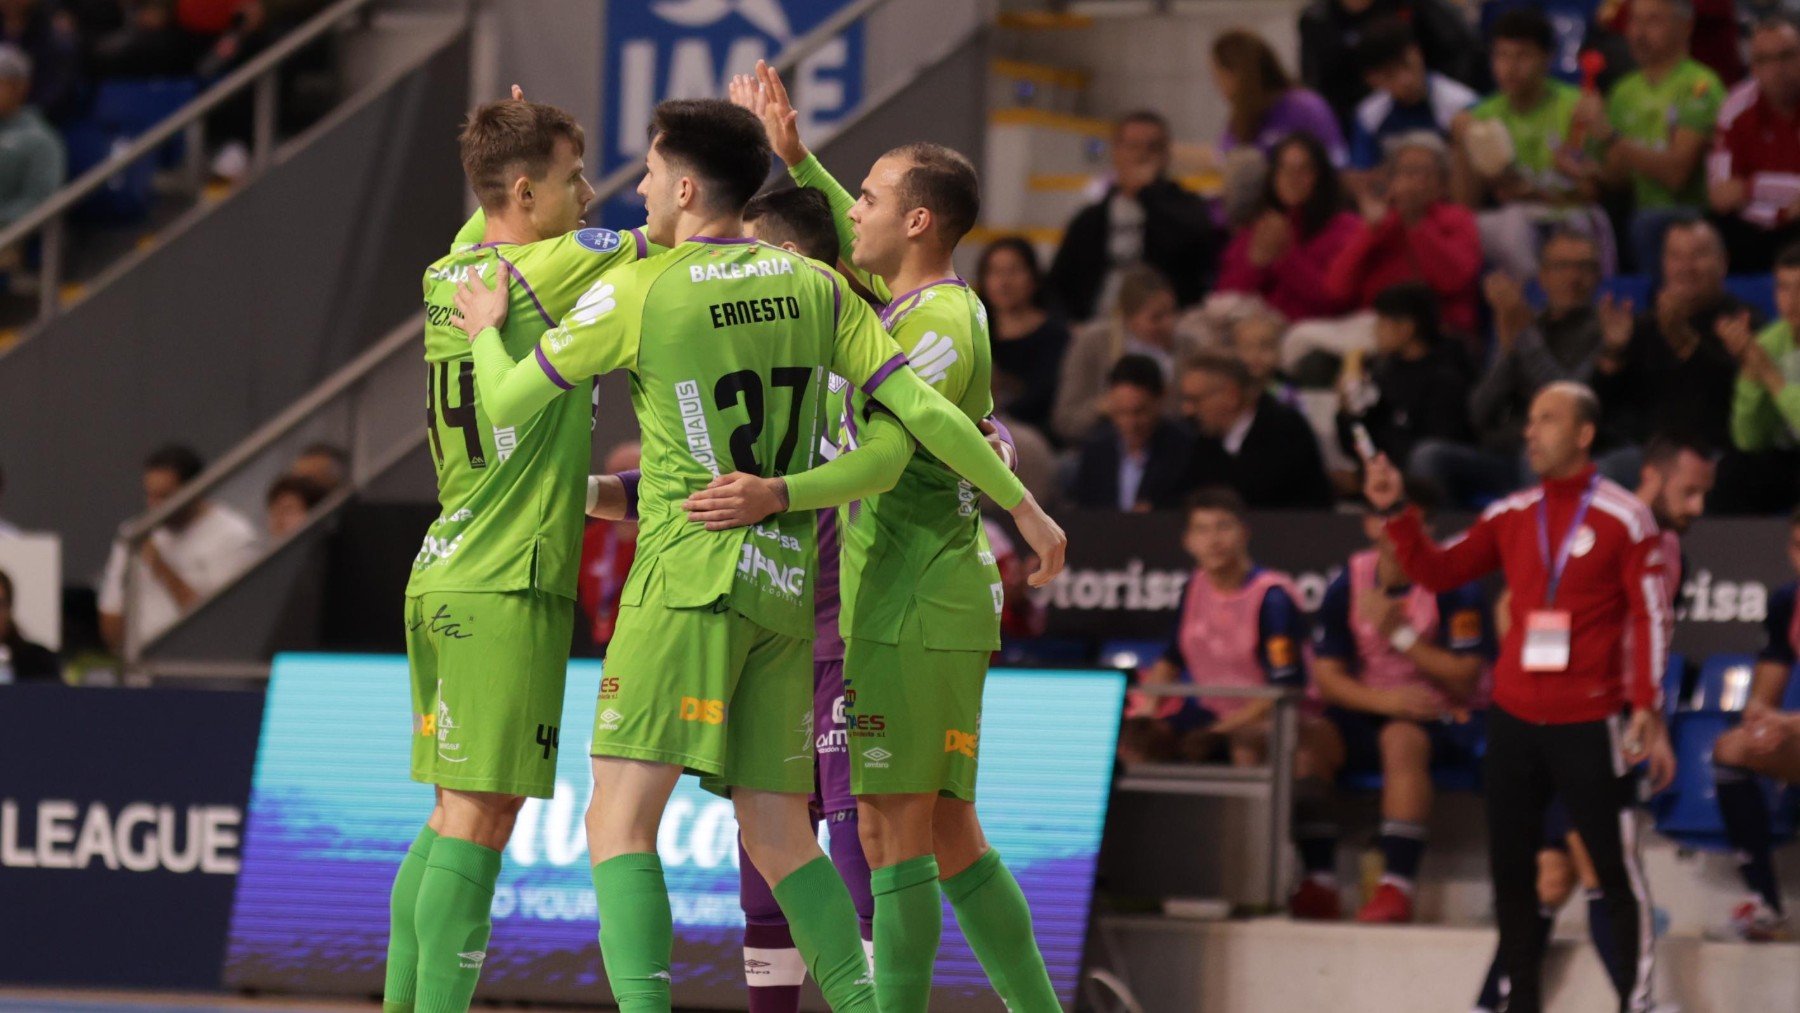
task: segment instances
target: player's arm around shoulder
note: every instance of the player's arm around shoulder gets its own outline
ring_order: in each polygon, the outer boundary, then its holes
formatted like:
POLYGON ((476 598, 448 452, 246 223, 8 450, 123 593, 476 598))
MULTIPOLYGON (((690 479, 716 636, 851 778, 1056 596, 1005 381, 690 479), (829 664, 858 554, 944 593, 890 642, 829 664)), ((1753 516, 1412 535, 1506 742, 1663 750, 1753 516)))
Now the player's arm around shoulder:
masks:
POLYGON ((641 229, 618 231, 595 227, 579 229, 554 238, 513 248, 506 253, 517 277, 549 320, 558 323, 591 288, 617 271, 667 251, 647 241, 641 229))

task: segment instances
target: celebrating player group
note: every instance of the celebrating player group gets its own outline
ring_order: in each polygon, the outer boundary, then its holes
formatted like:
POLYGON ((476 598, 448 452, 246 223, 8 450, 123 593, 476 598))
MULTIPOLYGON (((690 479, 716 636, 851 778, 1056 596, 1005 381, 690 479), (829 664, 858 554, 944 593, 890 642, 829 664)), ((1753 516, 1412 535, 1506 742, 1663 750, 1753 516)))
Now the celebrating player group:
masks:
POLYGON ((671 1010, 673 926, 656 840, 663 809, 683 772, 732 800, 741 831, 748 1006, 759 1013, 795 1011, 808 972, 834 1010, 925 1011, 946 896, 996 992, 1015 1013, 1059 1010, 1019 886, 983 835, 975 808, 983 680, 999 638, 1000 580, 976 504, 981 493, 1008 509, 1040 562, 1030 582, 1041 587, 1060 572, 1066 538, 1012 473, 1009 437, 991 420, 989 332, 983 308, 952 268, 953 250, 978 217, 978 178, 966 157, 932 143, 905 144, 880 158, 852 196, 806 150, 780 77, 763 64, 732 82, 730 100, 672 100, 657 107, 642 183, 647 223, 625 233, 580 226, 590 201, 581 128, 563 110, 513 97, 475 109, 460 134, 462 164, 481 208, 424 276, 427 418, 442 507, 414 563, 405 605, 414 703, 413 778, 436 786, 436 805, 394 878, 384 1010, 459 1013, 469 1007, 486 955, 493 888, 523 799, 552 796, 584 514, 641 518, 641 535, 609 651, 591 741, 594 788, 586 819, 604 970, 622 1012, 671 1010), (644 449, 641 473, 588 476, 593 412, 622 410, 597 400, 595 377, 625 369, 644 449), (761 193, 775 154, 798 185, 761 193), (831 857, 818 847, 817 820, 830 821, 831 857), (877 315, 838 267, 883 306, 877 315))

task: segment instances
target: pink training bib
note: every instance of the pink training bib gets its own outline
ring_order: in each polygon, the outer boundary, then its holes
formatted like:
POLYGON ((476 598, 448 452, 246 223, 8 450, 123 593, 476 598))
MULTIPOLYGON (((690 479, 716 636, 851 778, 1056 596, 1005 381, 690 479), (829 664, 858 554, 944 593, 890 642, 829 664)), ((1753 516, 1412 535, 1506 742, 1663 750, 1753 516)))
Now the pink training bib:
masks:
MULTIPOLYGON (((1275 586, 1285 590, 1298 608, 1299 594, 1287 575, 1264 569, 1256 571, 1241 589, 1221 592, 1197 570, 1188 582, 1179 641, 1180 651, 1194 684, 1204 686, 1264 687, 1269 682, 1257 655, 1260 633, 1260 611, 1266 593, 1275 586)), ((1285 636, 1272 639, 1268 648, 1275 667, 1296 663, 1301 646, 1285 636)), ((1252 703, 1241 697, 1202 697, 1200 704, 1223 718, 1252 703)))

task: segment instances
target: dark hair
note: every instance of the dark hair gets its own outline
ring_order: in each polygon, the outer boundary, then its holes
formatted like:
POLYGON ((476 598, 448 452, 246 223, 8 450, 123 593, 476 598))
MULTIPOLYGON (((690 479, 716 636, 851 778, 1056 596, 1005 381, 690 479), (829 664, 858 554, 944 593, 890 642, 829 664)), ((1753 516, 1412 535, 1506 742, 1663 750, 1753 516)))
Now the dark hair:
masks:
POLYGON ((1296 146, 1304 151, 1312 163, 1316 179, 1313 191, 1297 210, 1302 238, 1314 236, 1347 206, 1342 180, 1323 144, 1310 133, 1296 132, 1283 137, 1271 150, 1269 157, 1269 169, 1265 176, 1260 210, 1289 211, 1280 205, 1275 186, 1276 167, 1286 149, 1296 146))
POLYGON ((720 99, 679 99, 658 103, 649 128, 653 146, 663 157, 703 180, 706 185, 701 198, 712 210, 740 214, 768 177, 772 151, 764 128, 753 112, 720 99))
POLYGON ((1160 399, 1166 391, 1166 381, 1161 368, 1154 359, 1142 355, 1128 354, 1121 357, 1107 373, 1107 387, 1119 385, 1134 386, 1147 392, 1160 399))
POLYGON ((310 480, 297 476, 283 476, 275 481, 269 488, 265 497, 265 505, 271 505, 279 498, 285 495, 294 495, 301 499, 307 510, 311 510, 321 502, 327 494, 326 490, 310 480))
POLYGON ((188 446, 177 444, 169 444, 158 448, 145 458, 143 465, 145 471, 166 470, 176 474, 179 483, 184 485, 198 475, 204 468, 204 461, 198 453, 188 446))
POLYGON ((1705 460, 1712 461, 1716 455, 1712 446, 1702 438, 1692 433, 1665 430, 1654 433, 1644 447, 1642 462, 1645 467, 1667 468, 1683 452, 1689 452, 1705 460))
POLYGON ((1241 521, 1247 520, 1248 508, 1242 496, 1231 486, 1215 485, 1201 488, 1192 493, 1185 502, 1186 513, 1190 515, 1195 512, 1204 510, 1228 512, 1241 521))
POLYGON ((1174 286, 1164 274, 1153 265, 1146 262, 1141 262, 1125 268, 1121 271, 1115 305, 1116 311, 1120 319, 1132 316, 1148 305, 1155 296, 1165 293, 1175 295, 1174 286))
POLYGON ((1293 88, 1294 82, 1267 41, 1260 36, 1244 29, 1232 29, 1221 34, 1214 41, 1211 52, 1214 62, 1234 76, 1237 94, 1232 98, 1228 119, 1228 131, 1241 144, 1255 144, 1259 126, 1276 100, 1293 88))
POLYGON ((1776 257, 1773 265, 1775 269, 1794 268, 1800 267, 1800 243, 1793 243, 1782 249, 1776 257))
POLYGON ((1210 350, 1197 353, 1184 361, 1181 368, 1185 372, 1202 372, 1226 379, 1238 387, 1247 389, 1255 386, 1255 380, 1245 363, 1237 357, 1223 352, 1210 350))
POLYGON ((1378 316, 1396 320, 1404 320, 1412 323, 1416 339, 1427 345, 1435 345, 1440 337, 1437 295, 1423 282, 1409 281, 1395 284, 1380 291, 1372 300, 1371 307, 1378 316))
POLYGON ((1410 51, 1417 50, 1419 45, 1416 34, 1410 25, 1396 17, 1387 17, 1369 27, 1355 47, 1356 66, 1365 74, 1387 69, 1404 61, 1410 51))
POLYGON ((840 245, 831 209, 823 191, 808 187, 789 186, 760 193, 744 206, 743 221, 759 223, 756 231, 759 239, 777 245, 792 242, 803 256, 828 264, 835 264, 840 257, 840 245))
POLYGON ((1515 6, 1504 11, 1495 18, 1489 30, 1490 41, 1507 40, 1527 43, 1547 54, 1555 49, 1554 31, 1548 19, 1539 8, 1531 6, 1515 6))
POLYGON ((466 117, 459 136, 461 162, 469 185, 483 207, 493 211, 505 206, 511 184, 518 171, 533 179, 541 179, 548 170, 557 139, 568 139, 579 156, 585 150, 584 130, 567 111, 540 103, 505 100, 479 106, 466 117))
POLYGON ((980 206, 979 180, 975 167, 967 157, 949 147, 929 142, 916 142, 889 150, 883 157, 902 158, 912 163, 899 179, 897 194, 905 209, 922 207, 931 212, 935 227, 946 248, 954 247, 973 227, 979 216, 980 206))
POLYGON ((1160 130, 1166 141, 1172 133, 1168 119, 1157 111, 1149 109, 1137 109, 1128 112, 1117 118, 1114 124, 1114 132, 1115 136, 1127 126, 1135 124, 1152 126, 1160 130))
MULTIPOLYGON (((1032 282, 1031 305, 1042 307, 1044 299, 1044 273, 1033 244, 1022 236, 1010 235, 994 240, 984 248, 978 259, 975 274, 975 286, 977 294, 986 305, 986 281, 992 257, 1001 251, 1011 251, 1020 257, 1032 282)), ((991 319, 995 314, 990 304, 987 308, 991 319)))

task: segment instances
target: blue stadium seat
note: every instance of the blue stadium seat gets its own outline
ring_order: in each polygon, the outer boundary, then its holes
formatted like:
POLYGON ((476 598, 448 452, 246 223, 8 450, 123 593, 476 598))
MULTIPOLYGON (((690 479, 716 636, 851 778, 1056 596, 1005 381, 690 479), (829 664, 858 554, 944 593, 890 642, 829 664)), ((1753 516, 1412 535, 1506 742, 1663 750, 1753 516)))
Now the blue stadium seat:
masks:
POLYGON ((1686 664, 1684 656, 1672 652, 1669 657, 1662 684, 1665 708, 1665 717, 1672 716, 1683 702, 1681 698, 1686 664))
MULTIPOLYGON (((1709 657, 1703 665, 1693 693, 1670 717, 1669 730, 1677 764, 1676 780, 1649 802, 1658 832, 1684 846, 1698 850, 1725 852, 1730 850, 1717 804, 1712 753, 1717 738, 1738 721, 1738 713, 1746 700, 1754 657, 1744 654, 1722 654, 1709 657)), ((1763 779, 1762 785, 1771 807, 1771 830, 1778 843, 1794 838, 1796 831, 1795 794, 1763 779)), ((1799 680, 1790 680, 1785 703, 1800 704, 1799 680)))
POLYGON ((1695 694, 1696 699, 1690 703, 1689 710, 1735 712, 1741 710, 1748 697, 1755 660, 1751 654, 1732 654, 1711 655, 1702 666, 1695 694))
POLYGON ((1775 315, 1773 273, 1765 272, 1755 274, 1733 275, 1726 277, 1726 288, 1729 293, 1753 308, 1765 319, 1773 319, 1775 315))
MULTIPOLYGON (((199 92, 198 82, 191 79, 122 79, 102 82, 97 89, 93 106, 87 117, 63 130, 68 156, 69 177, 73 179, 109 158, 112 154, 192 100, 199 92)), ((161 147, 156 154, 129 166, 75 210, 75 217, 82 221, 126 224, 141 221, 147 216, 152 197, 153 178, 159 164, 166 167, 178 164, 184 153, 184 140, 179 136, 161 147)))
POLYGON ((1637 274, 1620 274, 1603 281, 1600 286, 1601 293, 1611 295, 1618 299, 1631 299, 1635 309, 1640 311, 1653 308, 1649 276, 1637 274))

